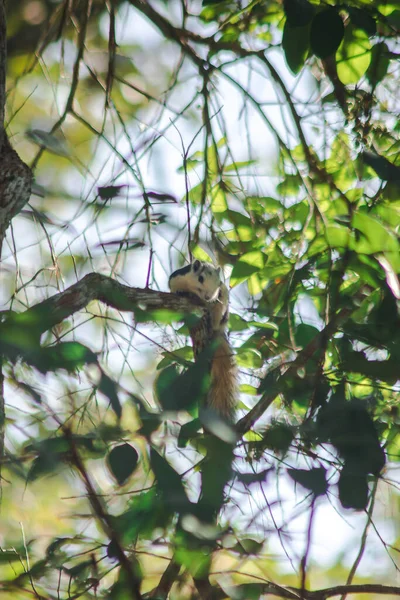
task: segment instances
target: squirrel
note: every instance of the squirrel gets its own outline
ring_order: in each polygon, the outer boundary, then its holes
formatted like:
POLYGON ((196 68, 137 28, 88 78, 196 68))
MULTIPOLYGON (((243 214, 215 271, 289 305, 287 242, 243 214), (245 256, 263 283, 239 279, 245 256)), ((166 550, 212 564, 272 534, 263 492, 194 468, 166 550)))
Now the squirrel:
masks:
POLYGON ((226 335, 226 329, 229 313, 229 295, 227 287, 221 280, 221 269, 207 263, 196 260, 190 264, 173 272, 169 279, 169 285, 171 292, 186 296, 195 295, 207 303, 203 316, 190 330, 195 361, 203 350, 211 344, 216 345, 211 362, 211 381, 209 391, 207 395, 206 404, 217 413, 232 422, 234 409, 237 398, 237 368, 232 349, 226 335))

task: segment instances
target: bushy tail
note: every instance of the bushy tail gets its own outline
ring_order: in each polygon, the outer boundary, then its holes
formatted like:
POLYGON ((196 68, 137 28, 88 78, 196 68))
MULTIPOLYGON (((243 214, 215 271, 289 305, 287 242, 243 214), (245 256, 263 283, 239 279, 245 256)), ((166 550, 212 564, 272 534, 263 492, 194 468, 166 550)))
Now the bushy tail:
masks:
POLYGON ((233 420, 234 410, 238 394, 237 368, 232 348, 223 333, 216 337, 217 346, 212 360, 211 371, 211 384, 207 399, 207 404, 217 412, 229 420, 233 420))

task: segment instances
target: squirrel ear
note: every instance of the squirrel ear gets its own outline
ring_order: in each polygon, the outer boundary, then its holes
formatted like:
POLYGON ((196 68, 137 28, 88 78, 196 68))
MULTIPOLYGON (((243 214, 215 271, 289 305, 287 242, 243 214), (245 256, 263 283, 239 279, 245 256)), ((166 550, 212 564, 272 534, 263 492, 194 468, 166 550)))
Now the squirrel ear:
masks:
POLYGON ((201 265, 201 262, 199 260, 195 260, 193 264, 193 270, 194 272, 198 271, 201 265))

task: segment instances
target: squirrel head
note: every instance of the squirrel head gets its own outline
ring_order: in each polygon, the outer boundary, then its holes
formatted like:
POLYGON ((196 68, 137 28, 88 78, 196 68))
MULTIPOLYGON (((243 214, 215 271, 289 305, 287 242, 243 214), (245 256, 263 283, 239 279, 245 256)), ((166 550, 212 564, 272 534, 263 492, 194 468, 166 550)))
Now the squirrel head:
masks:
POLYGON ((210 264, 195 259, 193 263, 175 271, 171 275, 169 279, 169 285, 172 292, 177 293, 193 293, 205 301, 209 302, 217 299, 219 294, 221 283, 221 269, 217 268, 210 264))

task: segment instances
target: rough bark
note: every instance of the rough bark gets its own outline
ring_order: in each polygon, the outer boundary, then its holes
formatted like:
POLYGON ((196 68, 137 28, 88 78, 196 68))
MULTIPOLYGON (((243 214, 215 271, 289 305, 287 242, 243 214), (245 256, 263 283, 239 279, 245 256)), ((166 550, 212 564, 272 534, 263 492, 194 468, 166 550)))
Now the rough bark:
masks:
POLYGON ((3 240, 11 221, 22 209, 28 201, 31 193, 32 175, 31 171, 27 165, 22 161, 16 152, 12 148, 8 140, 6 133, 4 132, 2 145, 0 151, 0 239, 3 240))
MULTIPOLYGON (((6 94, 6 67, 7 63, 6 44, 6 33, 5 4, 4 0, 0 0, 0 275, 1 273, 1 251, 6 232, 13 217, 17 215, 28 201, 31 193, 32 173, 30 169, 12 148, 8 140, 4 125, 6 94)), ((2 371, 1 356, 0 358, 0 469, 4 452, 5 404, 4 395, 4 384, 2 371)), ((1 471, 0 473, 0 484, 1 482, 1 471)))

